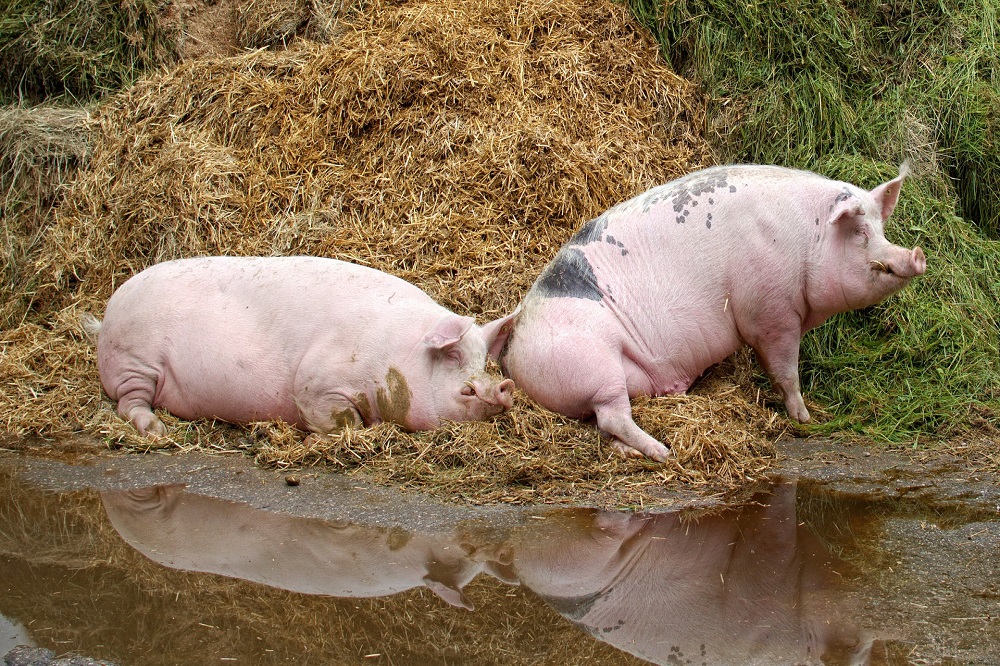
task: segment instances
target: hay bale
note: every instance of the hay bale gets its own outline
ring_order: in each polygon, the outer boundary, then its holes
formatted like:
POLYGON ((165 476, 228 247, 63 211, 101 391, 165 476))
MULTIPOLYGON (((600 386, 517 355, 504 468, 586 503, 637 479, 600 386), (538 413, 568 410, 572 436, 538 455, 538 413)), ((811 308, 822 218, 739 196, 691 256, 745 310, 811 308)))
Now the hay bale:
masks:
POLYGON ((46 208, 54 202, 57 189, 76 168, 86 160, 89 150, 88 136, 86 127, 91 115, 86 109, 49 106, 28 107, 15 106, 0 108, 0 211, 7 215, 24 205, 46 208))
POLYGON ((0 216, 4 221, 0 247, 0 279, 10 297, 0 300, 0 327, 7 328, 21 321, 32 300, 35 271, 32 264, 51 218, 50 211, 57 201, 63 184, 87 158, 89 151, 88 129, 89 113, 85 109, 48 106, 29 107, 16 106, 0 108, 0 216))
MULTIPOLYGON (((112 291, 132 274, 158 261, 192 255, 320 255, 376 267, 411 281, 457 312, 486 320, 510 312, 557 249, 582 223, 620 201, 713 161, 700 133, 705 114, 700 93, 661 62, 656 45, 620 5, 579 0, 433 0, 376 4, 346 19, 336 45, 309 43, 281 52, 261 51, 230 59, 188 63, 142 82, 108 102, 97 115, 101 133, 88 167, 75 181, 35 265, 40 281, 31 324, 42 337, 49 323, 85 310, 99 315, 112 291)), ((600 460, 597 434, 590 427, 554 416, 526 403, 494 422, 452 425, 436 433, 410 435, 385 427, 346 433, 333 444, 303 443, 301 433, 276 425, 246 429, 168 421, 174 445, 251 451, 265 464, 329 464, 347 468, 349 460, 376 461, 351 468, 367 474, 372 466, 390 465, 383 478, 412 486, 439 484, 445 497, 464 484, 463 500, 566 499, 582 474, 607 487, 654 487, 676 479, 738 481, 760 468, 774 432, 757 427, 772 418, 758 402, 727 388, 716 395, 673 399, 665 409, 651 409, 647 426, 675 439, 683 454, 677 470, 638 461, 600 460), (667 415, 684 412, 688 404, 702 415, 680 417, 695 429, 678 436, 667 415), (748 423, 758 432, 732 441, 745 454, 732 455, 730 426, 748 423), (502 474, 485 467, 484 451, 510 464, 502 474), (431 453, 451 462, 432 462, 431 453), (550 482, 561 487, 537 491, 550 482)), ((109 400, 79 408, 80 395, 92 395, 98 376, 91 360, 60 369, 62 382, 79 393, 65 395, 41 381, 65 335, 58 326, 42 341, 13 330, 2 342, 36 359, 39 381, 4 382, 0 402, 10 430, 20 433, 69 431, 81 425, 116 444, 141 450, 150 446, 113 415, 109 400)))

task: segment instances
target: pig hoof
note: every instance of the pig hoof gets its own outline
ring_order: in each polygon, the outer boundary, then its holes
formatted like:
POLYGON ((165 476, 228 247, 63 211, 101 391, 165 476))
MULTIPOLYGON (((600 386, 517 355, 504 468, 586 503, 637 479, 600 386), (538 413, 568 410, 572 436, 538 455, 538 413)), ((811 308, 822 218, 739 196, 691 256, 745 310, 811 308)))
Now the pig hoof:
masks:
POLYGON ((167 436, 167 429, 160 419, 154 415, 151 411, 138 409, 130 415, 133 422, 141 435, 151 439, 158 439, 167 436))
POLYGON ((625 458, 640 458, 647 457, 660 462, 664 462, 674 455, 672 450, 659 443, 650 446, 649 450, 644 451, 627 444, 616 438, 612 438, 611 443, 612 448, 625 458))
POLYGON ((164 424, 159 419, 154 417, 154 420, 148 425, 144 434, 149 438, 154 439, 162 438, 167 436, 167 430, 164 424))

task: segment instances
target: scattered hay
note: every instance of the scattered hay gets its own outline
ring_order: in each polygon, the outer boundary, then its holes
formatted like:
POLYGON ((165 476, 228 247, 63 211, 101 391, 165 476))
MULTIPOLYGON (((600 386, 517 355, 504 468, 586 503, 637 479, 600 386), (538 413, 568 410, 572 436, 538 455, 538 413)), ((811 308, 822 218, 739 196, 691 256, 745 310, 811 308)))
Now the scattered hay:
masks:
POLYGON ((667 466, 613 457, 592 428, 541 410, 521 399, 514 410, 491 422, 450 425, 434 433, 405 434, 388 425, 317 440, 278 423, 241 428, 163 418, 172 437, 159 443, 140 439, 101 395, 92 351, 71 325, 85 311, 99 316, 108 297, 127 278, 153 263, 183 256, 305 254, 340 258, 385 270, 419 285, 448 308, 486 320, 510 312, 560 245, 586 220, 647 188, 713 162, 700 133, 705 116, 700 93, 658 61, 657 47, 621 6, 601 2, 528 0, 451 0, 447 2, 376 3, 345 19, 337 44, 301 43, 297 48, 180 65, 113 98, 96 113, 100 129, 88 167, 76 178, 34 266, 39 278, 26 324, 2 336, 0 408, 10 433, 46 435, 84 430, 130 450, 170 447, 252 452, 263 465, 330 465, 460 501, 568 502, 584 493, 611 492, 615 502, 641 506, 657 487, 682 481, 726 487, 758 474, 767 464, 771 442, 782 430, 774 414, 723 378, 689 395, 636 402, 640 424, 676 447, 679 459, 667 466))
POLYGON ((451 423, 436 431, 409 435, 391 425, 303 439, 296 432, 274 432, 274 425, 259 425, 250 435, 259 441, 249 447, 260 464, 284 466, 309 466, 321 464, 350 473, 361 473, 380 482, 423 491, 447 501, 471 503, 580 503, 647 508, 654 505, 662 490, 679 482, 722 490, 741 484, 765 472, 774 454, 773 441, 782 434, 784 421, 761 405, 746 400, 737 387, 724 380, 690 394, 635 400, 633 407, 637 422, 672 447, 676 457, 663 465, 644 459, 624 459, 602 441, 596 429, 535 406, 520 394, 512 410, 489 422, 451 423))

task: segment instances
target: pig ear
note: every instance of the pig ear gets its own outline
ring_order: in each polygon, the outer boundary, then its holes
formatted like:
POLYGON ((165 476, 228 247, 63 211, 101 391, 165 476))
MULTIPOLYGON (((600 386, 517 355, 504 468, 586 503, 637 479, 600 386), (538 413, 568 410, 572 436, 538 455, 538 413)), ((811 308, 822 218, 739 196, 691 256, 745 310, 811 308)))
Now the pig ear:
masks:
POLYGON ((834 205, 830 213, 829 224, 854 229, 850 224, 851 222, 864 217, 865 213, 860 201, 855 197, 852 197, 839 201, 834 205))
POLYGON ((442 349, 459 341, 475 323, 474 318, 461 316, 454 314, 449 314, 440 319, 435 325, 423 338, 423 343, 429 347, 436 349, 442 349))
POLYGON ((506 316, 490 322, 486 324, 481 328, 487 345, 490 357, 497 361, 508 339, 514 324, 515 318, 520 309, 520 305, 514 312, 506 316))
POLYGON ((880 208, 883 221, 887 220, 892 213, 897 203, 903 179, 909 174, 909 161, 904 161, 900 168, 899 176, 894 179, 880 185, 871 191, 870 194, 880 208))
POLYGON ((455 586, 433 579, 428 575, 423 578, 424 584, 441 599, 454 606, 464 608, 468 610, 474 610, 474 605, 466 596, 461 589, 455 586))

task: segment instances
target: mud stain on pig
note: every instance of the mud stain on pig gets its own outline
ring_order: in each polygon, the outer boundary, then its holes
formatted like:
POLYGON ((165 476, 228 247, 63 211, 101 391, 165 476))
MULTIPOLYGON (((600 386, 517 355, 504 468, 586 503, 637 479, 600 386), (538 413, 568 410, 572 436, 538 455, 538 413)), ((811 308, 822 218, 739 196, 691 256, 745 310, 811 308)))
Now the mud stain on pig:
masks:
POLYGON ((365 426, 373 424, 373 417, 370 403, 368 397, 365 393, 359 393, 354 396, 354 403, 365 426))
POLYGON ((387 545, 391 551, 397 551, 404 547, 411 539, 411 534, 405 530, 397 526, 394 526, 387 531, 387 545))
POLYGON ((385 385, 376 389, 376 406, 383 421, 395 423, 406 426, 408 413, 410 409, 412 393, 409 389, 405 377, 398 369, 390 367, 385 378, 385 385))
POLYGON ((596 277, 589 261, 581 251, 570 247, 564 247, 537 279, 532 291, 536 291, 540 296, 548 298, 561 297, 600 301, 604 298, 598 287, 596 277))
POLYGON ((362 425, 359 421, 359 414, 354 410, 349 408, 342 411, 331 413, 331 420, 335 432, 339 432, 351 427, 355 427, 362 425))

